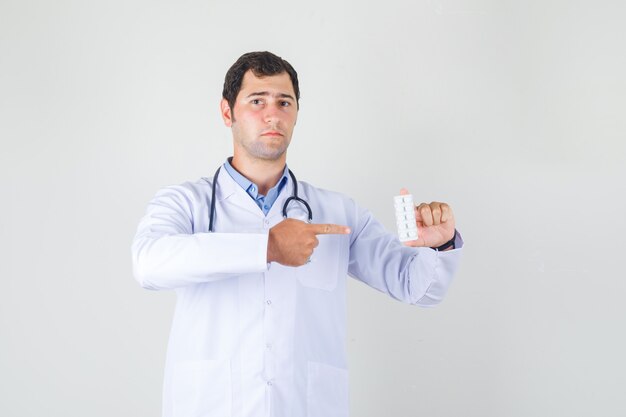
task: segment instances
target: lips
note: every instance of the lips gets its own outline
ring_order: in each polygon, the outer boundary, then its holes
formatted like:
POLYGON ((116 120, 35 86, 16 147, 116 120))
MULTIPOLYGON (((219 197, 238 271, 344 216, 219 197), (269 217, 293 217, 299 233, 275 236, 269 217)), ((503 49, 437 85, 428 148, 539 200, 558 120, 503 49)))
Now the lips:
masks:
POLYGON ((262 133, 261 136, 265 136, 276 137, 284 136, 281 132, 277 131, 268 131, 262 133))

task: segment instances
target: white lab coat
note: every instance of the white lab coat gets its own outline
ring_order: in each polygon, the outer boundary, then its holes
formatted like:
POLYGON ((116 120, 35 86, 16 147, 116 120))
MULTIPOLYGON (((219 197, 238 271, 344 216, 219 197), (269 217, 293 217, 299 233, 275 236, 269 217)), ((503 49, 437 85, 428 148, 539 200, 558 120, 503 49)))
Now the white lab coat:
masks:
MULTIPOLYGON (((295 268, 266 262, 268 230, 282 219, 282 205, 294 190, 291 177, 266 217, 244 190, 222 169, 218 179, 216 198, 215 233, 208 233, 208 223, 212 178, 161 189, 150 203, 140 223, 132 247, 134 275, 142 286, 149 289, 174 289, 177 293, 177 303, 171 331, 164 377, 163 417, 345 417, 349 415, 348 376, 346 361, 346 279, 348 274, 401 301, 422 306, 432 306, 442 299, 457 267, 461 250, 438 252, 428 248, 406 248, 366 211, 345 196, 299 182, 299 194, 311 205, 314 223, 332 223, 350 226, 351 235, 321 235, 310 264, 295 268)), ((306 212, 296 203, 290 203, 289 216, 306 220, 306 212)), ((457 245, 463 245, 459 236, 457 245)))

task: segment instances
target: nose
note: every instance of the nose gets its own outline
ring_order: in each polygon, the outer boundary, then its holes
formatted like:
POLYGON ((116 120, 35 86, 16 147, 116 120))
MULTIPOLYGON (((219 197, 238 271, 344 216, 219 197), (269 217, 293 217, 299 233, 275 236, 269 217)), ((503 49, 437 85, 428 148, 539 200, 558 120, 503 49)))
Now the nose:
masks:
POLYGON ((277 124, 280 120, 280 111, 278 107, 273 105, 269 106, 265 109, 264 119, 266 123, 271 124, 277 124))

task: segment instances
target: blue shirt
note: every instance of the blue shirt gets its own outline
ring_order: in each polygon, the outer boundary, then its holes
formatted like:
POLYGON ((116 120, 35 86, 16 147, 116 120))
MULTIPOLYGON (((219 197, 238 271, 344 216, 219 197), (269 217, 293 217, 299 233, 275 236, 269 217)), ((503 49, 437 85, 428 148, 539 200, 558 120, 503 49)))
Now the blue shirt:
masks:
POLYGON ((230 161, 233 158, 228 158, 224 166, 226 170, 230 175, 250 196, 256 203, 266 216, 276 200, 282 189, 287 182, 288 170, 286 164, 282 176, 276 185, 268 191, 267 195, 258 194, 258 186, 238 172, 237 170, 233 168, 230 161))

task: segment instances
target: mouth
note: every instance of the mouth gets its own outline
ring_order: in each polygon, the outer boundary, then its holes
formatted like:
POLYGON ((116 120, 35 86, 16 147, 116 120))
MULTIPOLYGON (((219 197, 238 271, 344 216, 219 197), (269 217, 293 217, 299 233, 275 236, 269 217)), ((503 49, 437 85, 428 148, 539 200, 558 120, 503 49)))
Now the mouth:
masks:
POLYGON ((281 132, 277 131, 268 131, 262 133, 261 136, 274 137, 280 137, 284 136, 281 132))

